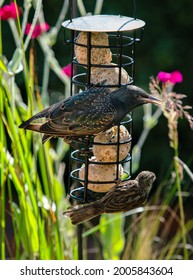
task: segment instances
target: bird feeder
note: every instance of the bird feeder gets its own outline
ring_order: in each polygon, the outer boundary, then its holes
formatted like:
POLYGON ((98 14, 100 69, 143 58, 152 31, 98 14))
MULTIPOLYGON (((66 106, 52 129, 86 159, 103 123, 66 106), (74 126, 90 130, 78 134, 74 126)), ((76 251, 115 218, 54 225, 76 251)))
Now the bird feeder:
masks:
MULTIPOLYGON (((116 15, 94 15, 92 16, 76 17, 66 21, 62 24, 65 29, 65 34, 70 31, 71 38, 66 40, 66 43, 71 45, 72 55, 72 68, 74 75, 71 79, 71 95, 77 94, 79 91, 89 89, 90 87, 107 88, 110 92, 126 84, 134 84, 135 54, 135 44, 141 41, 143 30, 145 23, 135 17, 131 17, 116 15)), ((123 121, 110 129, 92 137, 86 137, 83 139, 77 139, 77 149, 71 150, 71 160, 69 190, 70 196, 82 203, 94 201, 102 196, 114 186, 118 180, 129 180, 131 176, 132 160, 132 155, 131 151, 132 143, 132 111, 123 121), (124 166, 127 166, 126 171, 124 166)))

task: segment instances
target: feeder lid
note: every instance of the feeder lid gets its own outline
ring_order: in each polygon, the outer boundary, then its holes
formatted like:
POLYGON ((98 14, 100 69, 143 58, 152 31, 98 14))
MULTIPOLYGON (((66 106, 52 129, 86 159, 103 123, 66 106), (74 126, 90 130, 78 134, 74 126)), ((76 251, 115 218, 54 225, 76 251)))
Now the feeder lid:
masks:
POLYGON ((68 29, 79 31, 92 32, 110 32, 125 31, 129 31, 141 28, 145 25, 145 22, 141 20, 119 15, 120 16, 114 15, 96 15, 92 16, 87 16, 75 18, 71 20, 63 21, 62 26, 68 29))

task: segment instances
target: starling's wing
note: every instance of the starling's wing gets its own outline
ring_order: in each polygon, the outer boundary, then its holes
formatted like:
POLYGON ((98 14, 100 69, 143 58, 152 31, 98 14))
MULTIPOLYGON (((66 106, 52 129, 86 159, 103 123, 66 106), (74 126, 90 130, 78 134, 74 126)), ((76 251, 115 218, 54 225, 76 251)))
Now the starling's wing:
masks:
POLYGON ((85 98, 83 106, 76 112, 73 121, 69 126, 69 129, 76 132, 80 131, 85 134, 87 133, 92 134, 96 134, 110 127, 111 127, 113 122, 116 117, 116 108, 110 103, 110 99, 109 92, 107 89, 103 89, 101 93, 101 91, 96 94, 89 94, 88 98, 85 98))
MULTIPOLYGON (((61 135, 60 129, 65 131, 69 126, 70 123, 73 123, 74 127, 76 127, 75 120, 81 115, 87 101, 88 97, 92 100, 94 98, 95 94, 99 94, 99 92, 107 91, 106 89, 104 90, 97 88, 92 87, 89 91, 85 91, 75 95, 63 101, 56 103, 40 112, 30 118, 26 121, 22 123, 19 127, 36 131, 48 133, 48 132, 52 135, 57 135, 56 128, 61 135), (35 121, 38 120, 38 122, 35 121)), ((87 106, 91 105, 89 102, 87 106)))
POLYGON ((104 212, 107 213, 124 212, 136 208, 140 206, 145 202, 147 198, 147 194, 144 189, 143 187, 139 187, 137 181, 133 180, 131 180, 124 185, 122 186, 117 186, 112 189, 108 192, 106 196, 101 199, 101 203, 105 203, 105 207, 104 212))
POLYGON ((38 119, 49 118, 50 115, 52 111, 53 111, 58 107, 60 107, 63 102, 59 102, 57 103, 56 103, 40 112, 30 118, 26 121, 22 123, 19 127, 22 128, 28 128, 31 124, 33 122, 38 119))
POLYGON ((110 105, 109 98, 109 90, 106 88, 92 88, 87 91, 82 92, 73 96, 62 102, 56 104, 41 112, 30 119, 20 126, 26 128, 38 131, 48 135, 52 135, 62 137, 66 135, 90 135, 98 133, 110 126, 116 116, 116 111, 114 107, 110 105), (45 118, 48 120, 46 122, 40 125, 35 124, 31 124, 31 122, 39 118, 45 118), (35 129, 32 128, 36 125, 35 129))

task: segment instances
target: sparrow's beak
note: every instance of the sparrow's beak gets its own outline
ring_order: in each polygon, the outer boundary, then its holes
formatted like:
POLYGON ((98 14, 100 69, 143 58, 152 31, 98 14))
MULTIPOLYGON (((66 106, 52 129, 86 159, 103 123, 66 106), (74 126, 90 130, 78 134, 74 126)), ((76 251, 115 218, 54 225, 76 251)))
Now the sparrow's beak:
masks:
POLYGON ((142 99, 144 103, 151 103, 159 106, 163 105, 163 101, 162 100, 152 96, 153 95, 147 95, 147 97, 141 96, 141 100, 142 99))

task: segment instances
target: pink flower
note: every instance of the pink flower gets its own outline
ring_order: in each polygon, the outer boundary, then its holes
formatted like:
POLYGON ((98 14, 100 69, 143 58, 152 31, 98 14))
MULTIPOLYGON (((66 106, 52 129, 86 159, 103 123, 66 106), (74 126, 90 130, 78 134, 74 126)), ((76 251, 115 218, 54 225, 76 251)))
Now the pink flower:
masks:
POLYGON ((163 71, 159 72, 157 77, 160 82, 164 83, 169 82, 173 84, 180 83, 183 81, 183 77, 181 72, 177 70, 170 73, 164 72, 163 71))
POLYGON ((1 8, 0 9, 0 18, 1 20, 5 20, 5 21, 10 19, 14 19, 21 14, 21 12, 18 6, 13 2, 12 1, 10 5, 6 5, 1 8))
MULTIPOLYGON (((44 24, 37 24, 34 28, 32 33, 31 38, 34 39, 38 37, 43 33, 47 32, 50 28, 50 26, 46 23, 42 23, 44 24)), ((29 23, 26 25, 25 34, 29 34, 31 26, 31 24, 29 23)))
POLYGON ((72 73, 72 66, 70 62, 69 64, 62 68, 62 72, 68 76, 70 79, 72 77, 74 73, 72 73))
POLYGON ((181 72, 177 71, 175 71, 171 73, 171 83, 175 84, 176 83, 181 83, 183 81, 183 77, 181 72))

